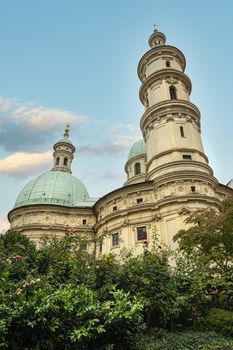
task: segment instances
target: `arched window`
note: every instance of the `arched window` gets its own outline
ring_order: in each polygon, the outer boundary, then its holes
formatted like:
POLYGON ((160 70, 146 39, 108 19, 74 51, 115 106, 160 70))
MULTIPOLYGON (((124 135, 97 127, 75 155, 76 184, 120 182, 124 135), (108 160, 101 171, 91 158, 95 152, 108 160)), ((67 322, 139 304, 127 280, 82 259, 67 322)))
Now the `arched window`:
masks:
POLYGON ((58 156, 56 159, 56 164, 54 165, 59 165, 59 162, 60 158, 58 156))
POLYGON ((63 161, 64 166, 67 166, 68 160, 68 158, 64 158, 64 163, 63 161))
POLYGON ((176 89, 175 86, 171 85, 169 89, 170 93, 170 96, 172 100, 177 99, 176 89))
POLYGON ((141 165, 138 161, 137 163, 135 163, 134 167, 134 171, 135 175, 137 175, 141 173, 141 165))
POLYGON ((170 67, 170 61, 166 61, 166 67, 170 67))

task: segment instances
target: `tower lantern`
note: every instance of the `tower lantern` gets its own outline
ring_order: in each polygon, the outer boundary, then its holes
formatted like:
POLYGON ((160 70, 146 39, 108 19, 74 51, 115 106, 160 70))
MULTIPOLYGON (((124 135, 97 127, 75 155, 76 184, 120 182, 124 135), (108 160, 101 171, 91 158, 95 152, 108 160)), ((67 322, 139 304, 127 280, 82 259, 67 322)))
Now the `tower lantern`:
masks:
POLYGON ((68 124, 64 130, 64 138, 55 143, 53 147, 54 149, 53 158, 54 156, 54 165, 52 169, 54 171, 63 171, 71 173, 71 164, 73 159, 74 151, 75 153, 75 148, 69 138, 69 133, 70 129, 68 124))
POLYGON ((148 41, 151 48, 162 45, 165 45, 166 41, 166 36, 162 33, 158 31, 155 25, 154 26, 154 30, 148 41))

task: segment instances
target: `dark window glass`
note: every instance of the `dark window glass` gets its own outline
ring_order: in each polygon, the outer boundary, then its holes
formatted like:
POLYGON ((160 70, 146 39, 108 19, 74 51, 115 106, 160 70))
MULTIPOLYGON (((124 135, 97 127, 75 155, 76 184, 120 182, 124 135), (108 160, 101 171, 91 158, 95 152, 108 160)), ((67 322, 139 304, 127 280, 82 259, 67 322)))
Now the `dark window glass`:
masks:
POLYGON ((141 165, 138 161, 137 163, 135 163, 134 167, 134 171, 135 175, 137 175, 141 173, 141 165))
POLYGON ((119 235, 120 234, 116 233, 112 235, 112 246, 118 246, 119 244, 119 235))
POLYGON ((64 166, 67 166, 68 160, 68 158, 64 158, 64 163, 63 161, 64 166))
POLYGON ((85 225, 87 224, 87 220, 85 219, 84 218, 82 222, 84 226, 85 225))
POLYGON ((184 161, 185 160, 192 160, 192 156, 190 155, 182 155, 184 161))
POLYGON ((81 241, 80 248, 82 250, 87 250, 88 245, 87 242, 88 241, 83 241, 82 243, 81 241))
POLYGON ((143 198, 138 198, 137 200, 137 204, 139 204, 143 203, 143 198))
POLYGON ((58 156, 56 159, 56 165, 59 165, 59 161, 60 159, 58 156))
POLYGON ((104 242, 100 241, 99 248, 99 252, 102 253, 103 247, 103 243, 104 242))
POLYGON ((184 129, 183 126, 180 126, 180 133, 181 137, 185 138, 183 137, 185 137, 184 133, 184 129))
POLYGON ((177 99, 176 89, 175 86, 171 85, 173 86, 170 86, 169 91, 170 89, 170 95, 171 99, 177 99))
POLYGON ((166 67, 170 67, 170 61, 166 61, 166 67))
POLYGON ((191 186, 191 190, 192 192, 196 192, 196 187, 195 186, 191 186))
POLYGON ((142 226, 144 227, 137 227, 137 238, 138 242, 140 240, 147 240, 147 231, 146 226, 142 226))

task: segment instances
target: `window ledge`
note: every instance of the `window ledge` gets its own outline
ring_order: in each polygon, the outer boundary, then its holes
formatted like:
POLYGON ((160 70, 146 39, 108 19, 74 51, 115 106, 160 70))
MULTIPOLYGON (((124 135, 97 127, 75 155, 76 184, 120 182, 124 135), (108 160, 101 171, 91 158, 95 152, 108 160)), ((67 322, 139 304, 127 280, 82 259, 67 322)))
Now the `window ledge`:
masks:
POLYGON ((147 239, 143 240, 137 240, 135 243, 136 245, 141 244, 147 244, 148 245, 149 244, 149 240, 147 239))
POLYGON ((120 245, 115 245, 117 246, 113 246, 109 249, 113 250, 112 249, 120 248, 120 245))

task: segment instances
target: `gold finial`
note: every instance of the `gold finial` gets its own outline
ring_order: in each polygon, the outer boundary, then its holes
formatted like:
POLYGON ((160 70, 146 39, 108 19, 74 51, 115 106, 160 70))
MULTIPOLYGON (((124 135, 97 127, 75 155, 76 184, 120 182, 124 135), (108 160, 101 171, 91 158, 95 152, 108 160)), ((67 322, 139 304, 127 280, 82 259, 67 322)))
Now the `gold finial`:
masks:
POLYGON ((153 26, 153 32, 157 32, 158 31, 155 24, 153 26))
POLYGON ((64 129, 64 137, 67 138, 69 137, 70 125, 69 127, 68 123, 64 129))

